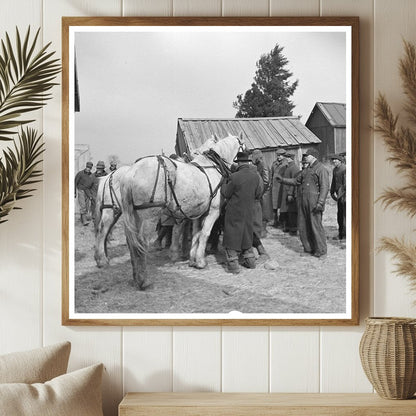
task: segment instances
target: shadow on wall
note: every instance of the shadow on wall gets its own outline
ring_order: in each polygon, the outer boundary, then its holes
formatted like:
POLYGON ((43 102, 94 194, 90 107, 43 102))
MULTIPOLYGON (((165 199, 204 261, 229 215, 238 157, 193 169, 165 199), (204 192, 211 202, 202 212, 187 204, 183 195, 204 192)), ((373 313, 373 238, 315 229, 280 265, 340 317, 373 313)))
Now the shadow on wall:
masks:
POLYGON ((174 375, 173 378, 170 370, 155 372, 144 380, 140 380, 140 374, 135 373, 126 368, 124 370, 125 390, 124 394, 131 392, 173 392, 171 391, 180 392, 217 392, 214 390, 206 386, 189 383, 182 379, 174 375))
MULTIPOLYGON (((121 387, 122 384, 120 380, 108 372, 106 368, 104 370, 102 384, 102 394, 103 412, 104 416, 118 416, 118 406, 124 396, 121 387)), ((119 369, 115 367, 114 374, 120 374, 119 369)))

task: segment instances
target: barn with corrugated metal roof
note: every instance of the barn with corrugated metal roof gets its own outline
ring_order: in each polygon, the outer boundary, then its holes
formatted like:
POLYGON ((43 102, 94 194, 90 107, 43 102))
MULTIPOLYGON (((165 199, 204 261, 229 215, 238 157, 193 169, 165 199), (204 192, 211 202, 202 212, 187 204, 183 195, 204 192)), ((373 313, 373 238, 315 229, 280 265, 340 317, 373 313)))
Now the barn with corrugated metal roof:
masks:
POLYGON ((177 154, 189 153, 202 145, 202 143, 214 134, 221 138, 225 137, 229 134, 238 135, 242 132, 247 147, 251 150, 258 149, 262 150, 266 164, 270 167, 272 163, 276 158, 275 154, 275 150, 280 147, 290 150, 296 150, 298 154, 297 159, 300 160, 302 152, 309 148, 317 146, 320 142, 319 138, 314 135, 300 120, 298 117, 291 117, 252 118, 210 119, 189 119, 179 118, 177 128, 176 144, 175 149, 177 154))
POLYGON ((331 103, 317 102, 314 107, 308 119, 305 124, 315 135, 319 137, 322 143, 318 147, 322 157, 325 158, 329 155, 335 153, 341 153, 346 151, 346 104, 342 103, 331 103))

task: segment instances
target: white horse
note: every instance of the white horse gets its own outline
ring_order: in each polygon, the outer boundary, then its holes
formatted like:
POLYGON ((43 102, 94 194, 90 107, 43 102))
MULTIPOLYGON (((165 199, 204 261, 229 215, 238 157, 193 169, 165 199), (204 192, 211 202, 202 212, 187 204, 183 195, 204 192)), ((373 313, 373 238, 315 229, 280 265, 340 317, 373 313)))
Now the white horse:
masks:
MULTIPOLYGON (((123 166, 105 177, 101 177, 97 193, 95 213, 95 245, 94 256, 98 267, 104 267, 108 265, 109 261, 107 253, 107 242, 108 236, 111 230, 117 222, 122 213, 120 186, 120 178, 129 170, 130 166, 123 166)), ((175 226, 171 248, 171 259, 176 260, 179 256, 179 240, 183 231, 183 227, 179 226, 175 226)), ((218 142, 219 138, 214 134, 198 148, 191 152, 189 156, 192 159, 209 149, 218 142)))
POLYGON ((136 162, 121 179, 122 206, 127 242, 130 251, 134 282, 139 289, 143 290, 152 283, 147 280, 147 253, 150 236, 159 217, 161 209, 166 208, 178 219, 189 219, 196 220, 201 218, 201 229, 194 228, 194 232, 190 254, 190 265, 203 269, 206 265, 205 253, 206 243, 212 227, 220 212, 220 189, 227 166, 231 165, 238 151, 243 145, 241 134, 240 137, 229 136, 221 140, 213 146, 211 151, 195 157, 192 163, 177 162, 175 166, 171 160, 160 156, 154 156, 146 157, 136 162))

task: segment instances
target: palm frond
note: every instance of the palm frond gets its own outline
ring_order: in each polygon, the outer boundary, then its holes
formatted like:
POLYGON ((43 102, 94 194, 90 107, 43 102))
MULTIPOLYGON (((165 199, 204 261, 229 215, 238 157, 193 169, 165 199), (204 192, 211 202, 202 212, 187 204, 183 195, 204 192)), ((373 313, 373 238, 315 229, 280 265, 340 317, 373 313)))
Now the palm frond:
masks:
POLYGON ((35 54, 35 48, 40 29, 36 33, 31 41, 30 36, 30 27, 29 27, 22 43, 19 31, 16 27, 16 40, 14 48, 7 31, 4 41, 0 41, 0 140, 10 140, 9 136, 16 133, 13 128, 29 123, 32 120, 18 119, 22 114, 42 108, 52 96, 48 92, 55 85, 53 81, 61 69, 58 59, 51 59, 55 52, 48 52, 49 44, 43 47, 39 52, 35 54))
POLYGON ((29 197, 35 189, 31 185, 41 182, 41 170, 37 168, 42 161, 41 157, 44 150, 44 144, 42 141, 42 135, 37 133, 37 131, 31 128, 27 128, 18 133, 18 139, 19 145, 14 144, 14 149, 8 148, 3 151, 3 157, 0 161, 0 223, 5 222, 5 217, 14 209, 18 209, 16 202, 21 199, 29 197))

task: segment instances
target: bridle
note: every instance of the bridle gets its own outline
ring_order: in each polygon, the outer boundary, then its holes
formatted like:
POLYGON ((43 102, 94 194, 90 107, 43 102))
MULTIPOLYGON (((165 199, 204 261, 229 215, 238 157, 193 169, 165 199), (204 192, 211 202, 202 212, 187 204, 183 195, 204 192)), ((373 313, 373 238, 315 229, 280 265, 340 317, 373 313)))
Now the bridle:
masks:
POLYGON ((247 148, 242 138, 239 137, 241 136, 236 136, 239 144, 238 152, 246 151, 247 149, 247 148))
MULTIPOLYGON (((214 164, 204 166, 192 160, 189 164, 194 166, 204 174, 208 184, 210 195, 207 209, 204 214, 193 217, 188 216, 183 210, 175 193, 175 184, 177 164, 171 159, 163 155, 149 156, 136 160, 136 162, 142 159, 150 157, 156 157, 158 162, 157 171, 152 193, 149 201, 139 205, 133 204, 133 208, 137 210, 160 207, 161 208, 166 208, 174 218, 179 219, 176 213, 180 212, 185 219, 192 220, 199 218, 209 211, 213 200, 215 198, 225 179, 229 177, 231 173, 231 163, 227 161, 211 148, 201 154, 214 164), (164 200, 159 202, 155 201, 156 188, 158 184, 161 171, 164 171, 164 200), (208 175, 205 169, 216 169, 221 176, 220 180, 214 189, 208 175), (172 197, 175 202, 176 206, 173 211, 169 206, 168 189, 172 197), (166 162, 171 165, 171 169, 169 169, 166 162)), ((239 136, 236 136, 239 145, 238 152, 246 149, 244 142, 239 136)))

